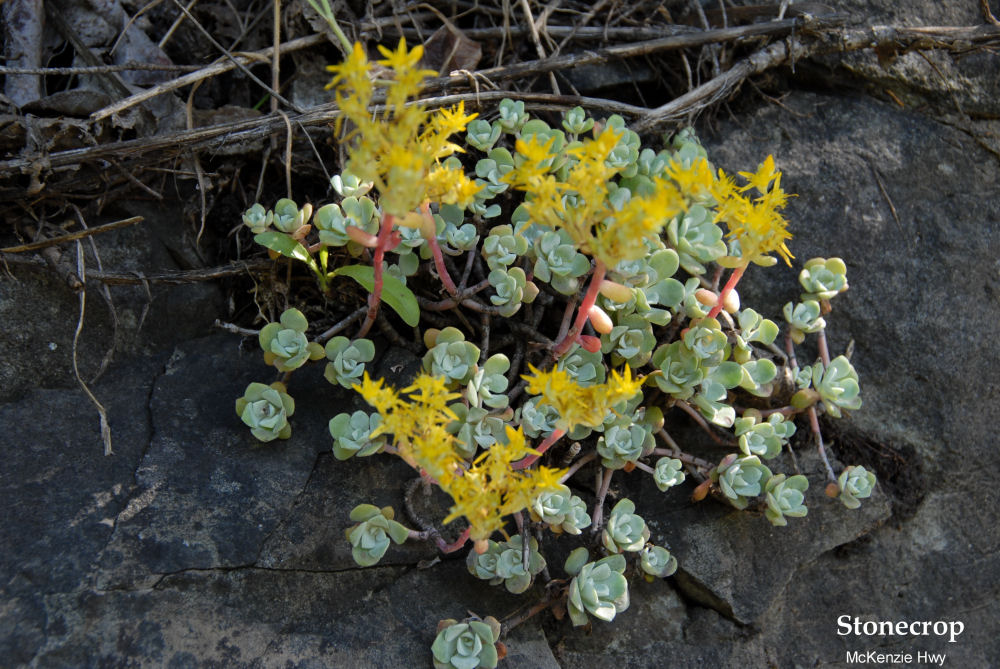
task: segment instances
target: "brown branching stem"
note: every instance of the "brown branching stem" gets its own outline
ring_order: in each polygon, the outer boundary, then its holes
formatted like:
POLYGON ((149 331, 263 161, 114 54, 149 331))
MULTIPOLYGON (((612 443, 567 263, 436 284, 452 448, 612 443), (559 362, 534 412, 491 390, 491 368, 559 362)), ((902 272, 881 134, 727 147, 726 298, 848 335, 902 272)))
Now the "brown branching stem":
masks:
POLYGON ((829 480, 836 482, 837 478, 828 459, 819 424, 817 412, 815 406, 811 406, 808 410, 808 414, 810 422, 810 427, 813 433, 816 443, 818 452, 825 466, 829 480))
POLYGON ((594 510, 592 514, 592 533, 595 534, 600 531, 603 524, 603 505, 609 489, 612 476, 615 470, 611 469, 604 469, 600 486, 597 492, 594 510))
POLYGON ((709 436, 715 443, 722 445, 732 445, 732 441, 723 439, 715 433, 701 414, 693 407, 685 401, 676 401, 673 405, 685 411, 709 436))
POLYGON ((597 451, 591 451, 574 462, 560 478, 560 483, 564 483, 570 479, 578 470, 598 457, 597 451))

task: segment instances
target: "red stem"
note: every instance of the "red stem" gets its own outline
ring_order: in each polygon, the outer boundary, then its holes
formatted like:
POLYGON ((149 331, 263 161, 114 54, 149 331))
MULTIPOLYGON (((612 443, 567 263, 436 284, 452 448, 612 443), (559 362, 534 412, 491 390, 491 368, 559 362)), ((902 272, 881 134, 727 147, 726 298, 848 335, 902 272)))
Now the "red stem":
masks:
POLYGON ((364 323, 356 337, 364 337, 369 331, 376 319, 381 299, 381 294, 383 286, 383 261, 386 250, 390 242, 394 219, 393 215, 386 213, 382 219, 375 249, 373 261, 374 279, 373 290, 368 299, 369 308, 364 323))
POLYGON ((470 528, 467 527, 459 536, 457 540, 450 544, 446 543, 440 536, 436 537, 436 544, 441 552, 447 554, 457 551, 465 545, 469 538, 470 528))
POLYGON ((594 270, 586 293, 579 307, 576 318, 571 328, 566 334, 556 345, 553 351, 554 357, 558 359, 568 351, 577 340, 589 316, 589 311, 595 304, 601 283, 604 279, 606 272, 606 268, 602 261, 596 260, 594 270))
POLYGON ((736 286, 742 277, 749 264, 744 264, 734 269, 718 297, 718 301, 708 314, 706 318, 715 318, 723 308, 723 303, 727 296, 736 286))
POLYGON ((541 444, 537 447, 538 455, 530 455, 511 465, 512 469, 516 471, 525 469, 533 464, 557 441, 565 434, 565 430, 557 428, 545 438, 541 444))
POLYGON ((436 224, 430 211, 429 202, 425 202, 421 205, 420 209, 427 225, 423 231, 425 239, 431 249, 436 269, 441 280, 447 292, 452 296, 456 296, 458 292, 457 288, 448 271, 445 265, 442 251, 437 241, 435 232, 436 228, 436 224))

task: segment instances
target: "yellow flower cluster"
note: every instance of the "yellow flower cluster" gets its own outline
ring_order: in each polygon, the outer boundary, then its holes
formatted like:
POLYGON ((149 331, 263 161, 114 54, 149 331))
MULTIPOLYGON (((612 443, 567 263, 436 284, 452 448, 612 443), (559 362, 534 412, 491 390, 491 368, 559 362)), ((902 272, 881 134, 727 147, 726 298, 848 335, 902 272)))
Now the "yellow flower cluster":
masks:
POLYGON ((646 241, 656 238, 667 221, 685 209, 687 204, 680 191, 669 180, 658 177, 654 179, 655 189, 650 196, 633 195, 619 211, 610 200, 608 184, 623 168, 610 166, 609 159, 622 134, 609 125, 594 137, 585 139, 565 152, 571 162, 562 180, 552 173, 564 160, 554 149, 555 138, 551 137, 543 143, 538 133, 525 140, 517 140, 515 147, 519 158, 517 167, 505 176, 504 180, 528 195, 524 205, 533 222, 565 230, 581 252, 591 255, 608 267, 613 267, 622 261, 638 259, 647 253, 646 241))
POLYGON ((663 176, 652 176, 654 188, 646 195, 633 194, 619 210, 612 203, 608 185, 623 169, 610 166, 608 160, 622 134, 608 125, 602 132, 566 150, 562 157, 555 149, 555 137, 544 141, 538 133, 516 143, 519 165, 504 177, 505 181, 527 194, 525 207, 533 222, 565 230, 581 251, 612 267, 624 260, 634 260, 647 253, 647 242, 654 242, 665 223, 688 208, 692 202, 715 204, 717 221, 727 224, 729 238, 739 241, 741 258, 729 261, 731 265, 753 262, 766 266, 776 261, 770 254, 775 252, 788 263, 792 256, 784 242, 791 237, 781 211, 789 197, 780 187, 780 175, 771 155, 753 173, 739 172, 749 183, 740 188, 721 170, 714 174, 708 161, 703 156, 684 164, 672 159, 663 176), (746 193, 755 188, 760 197, 752 198, 746 193), (569 169, 559 167, 569 159, 569 169))
POLYGON ((527 391, 532 394, 542 396, 539 403, 553 407, 560 414, 556 427, 567 432, 578 425, 593 428, 600 426, 616 404, 632 399, 640 389, 645 377, 632 377, 630 367, 626 365, 622 374, 612 370, 610 377, 606 382, 585 387, 580 386, 567 371, 554 367, 545 373, 530 365, 533 376, 522 376, 528 382, 527 391))
POLYGON ((458 455, 455 448, 455 437, 446 430, 447 424, 458 419, 447 404, 461 395, 448 392, 444 378, 421 373, 410 386, 399 391, 384 385, 384 378, 374 381, 365 373, 361 384, 353 386, 382 416, 383 422, 371 435, 392 434, 398 455, 415 469, 426 471, 454 501, 445 523, 464 515, 470 524, 470 537, 474 540, 487 539, 504 525, 503 518, 528 507, 539 494, 558 489, 562 470, 541 467, 526 471, 515 471, 511 464, 537 452, 528 447, 521 429, 506 428, 507 444, 495 444, 469 464, 458 455))
POLYGON ((716 220, 725 222, 729 230, 728 237, 739 241, 743 264, 751 262, 761 265, 772 265, 777 261, 768 254, 776 252, 790 267, 791 254, 784 241, 793 237, 787 229, 787 221, 780 212, 787 202, 788 196, 780 186, 781 173, 775 169, 773 156, 769 155, 765 161, 759 165, 756 172, 738 172, 749 182, 740 188, 720 170, 712 189, 713 195, 719 204, 716 220), (745 194, 754 189, 760 195, 754 199, 745 194))
POLYGON ((463 131, 476 114, 465 115, 463 102, 451 109, 441 109, 429 114, 416 100, 423 78, 436 74, 418 67, 424 48, 419 45, 408 51, 402 38, 395 52, 379 45, 384 59, 376 62, 391 72, 392 78, 386 85, 385 107, 381 114, 374 114, 369 110, 376 90, 369 62, 362 46, 356 42, 350 55, 342 64, 326 67, 334 76, 326 89, 336 88, 335 99, 343 114, 338 120, 338 134, 344 117, 355 126, 349 136, 353 141, 349 150, 348 170, 360 179, 373 182, 380 193, 380 204, 385 212, 417 225, 420 218, 405 216, 427 201, 466 206, 472 202, 479 189, 460 167, 446 166, 441 161, 463 149, 449 140, 451 136, 463 131))

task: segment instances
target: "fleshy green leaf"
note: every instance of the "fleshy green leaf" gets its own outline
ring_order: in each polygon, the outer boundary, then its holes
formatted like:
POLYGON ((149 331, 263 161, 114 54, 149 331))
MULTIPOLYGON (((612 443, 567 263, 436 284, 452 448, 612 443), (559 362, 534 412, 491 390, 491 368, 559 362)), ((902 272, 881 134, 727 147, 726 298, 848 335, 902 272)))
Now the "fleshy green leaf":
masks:
MULTIPOLYGON (((396 312, 408 326, 416 326, 419 321, 419 307, 415 295, 399 279, 383 272, 383 281, 382 300, 396 312)), ((372 267, 363 265, 350 265, 336 270, 330 273, 330 277, 342 275, 352 278, 370 292, 374 290, 374 271, 372 267)))
POLYGON ((311 266, 315 263, 304 246, 287 234, 275 231, 266 231, 259 234, 255 235, 254 240, 259 244, 284 256, 305 262, 311 266))

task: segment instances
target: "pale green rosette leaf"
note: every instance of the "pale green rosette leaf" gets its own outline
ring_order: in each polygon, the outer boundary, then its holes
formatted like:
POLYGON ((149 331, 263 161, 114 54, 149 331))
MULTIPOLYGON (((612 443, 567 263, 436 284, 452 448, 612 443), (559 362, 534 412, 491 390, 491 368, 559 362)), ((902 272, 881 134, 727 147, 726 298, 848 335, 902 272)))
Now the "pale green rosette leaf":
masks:
POLYGON ((667 549, 658 546, 648 545, 640 551, 640 567, 647 576, 653 578, 664 578, 675 573, 678 565, 675 557, 671 555, 667 549))
POLYGON ((358 565, 365 567, 374 565, 383 557, 388 548, 390 541, 401 545, 407 538, 410 532, 405 526, 393 520, 394 512, 389 506, 381 509, 372 505, 365 504, 355 507, 351 513, 351 520, 358 522, 345 532, 352 546, 352 557, 358 565))
POLYGON ((639 516, 635 514, 635 505, 631 500, 624 498, 618 502, 612 510, 605 529, 602 534, 602 543, 609 552, 616 553, 627 551, 635 552, 641 550, 650 536, 650 532, 644 520, 639 516))
POLYGON ((806 515, 808 510, 804 504, 804 494, 808 487, 808 481, 804 475, 796 475, 788 478, 783 474, 771 476, 765 487, 765 497, 767 505, 765 516, 774 526, 783 526, 787 525, 786 517, 802 517, 806 515))
POLYGON ((813 300, 829 300, 838 294, 847 290, 846 265, 841 258, 813 258, 806 262, 799 276, 800 283, 805 291, 801 296, 802 301, 813 300))
POLYGON ((570 583, 567 609, 574 626, 582 626, 588 623, 587 613, 601 620, 611 622, 617 614, 626 610, 629 605, 628 583, 623 574, 626 564, 625 557, 619 553, 584 565, 570 583))
POLYGON ((329 431, 334 439, 333 452, 337 460, 345 460, 353 456, 364 457, 379 452, 386 443, 386 435, 381 435, 371 438, 371 433, 377 429, 382 423, 382 418, 380 414, 376 413, 369 414, 360 410, 351 414, 341 413, 329 421, 329 431))
POLYGON ((590 526, 591 520, 585 504, 581 498, 572 494, 569 488, 563 484, 555 491, 546 491, 537 496, 529 509, 533 520, 547 523, 552 531, 559 533, 565 532, 572 535, 579 535, 582 529, 590 526))
POLYGON ((812 385, 818 393, 826 410, 834 417, 841 417, 842 409, 855 410, 861 407, 862 403, 857 373, 846 356, 838 356, 824 369, 821 361, 812 367, 812 385))
POLYGON ((861 466, 848 466, 838 478, 837 484, 840 490, 839 498, 848 509, 855 509, 861 506, 860 500, 871 496, 876 484, 876 475, 861 466))
POLYGON ((274 213, 265 209, 261 204, 256 203, 243 214, 242 219, 243 223, 255 234, 261 234, 272 224, 274 213))
POLYGON ((287 420, 294 412, 295 406, 294 401, 285 391, 285 386, 278 382, 269 386, 261 383, 251 383, 247 388, 243 397, 236 400, 236 412, 244 423, 249 426, 254 437, 263 442, 269 442, 275 439, 288 439, 291 435, 291 428, 287 420))
POLYGON ((739 457, 734 453, 723 459, 712 473, 712 479, 718 482, 720 489, 733 506, 740 509, 746 508, 749 497, 755 497, 761 493, 772 474, 768 468, 762 464, 757 456, 749 456, 739 457))
POLYGON ((455 327, 446 327, 437 334, 434 344, 423 358, 423 369, 432 375, 444 377, 451 388, 468 383, 476 373, 480 351, 478 347, 471 343, 466 341, 463 333, 455 327))
POLYGON ((324 372, 324 377, 332 384, 350 388, 361 381, 366 364, 374 359, 375 351, 374 343, 370 340, 362 338, 352 341, 345 337, 339 336, 329 340, 325 347, 325 355, 329 361, 324 372))
POLYGON ((612 469, 621 469, 630 463, 634 463, 641 457, 651 452, 655 445, 652 431, 646 426, 640 424, 630 423, 628 424, 614 424, 606 430, 597 442, 597 452, 601 456, 603 466, 612 469))
POLYGON ((290 308, 283 312, 278 323, 270 323, 263 327, 258 336, 259 342, 265 354, 265 361, 284 373, 301 367, 307 360, 317 360, 323 357, 322 348, 319 344, 309 342, 305 334, 308 327, 308 321, 299 309, 290 308))
POLYGON ((804 341, 805 335, 818 332, 826 327, 825 319, 821 315, 822 311, 819 302, 815 300, 808 300, 797 303, 788 302, 783 309, 784 318, 789 325, 789 334, 794 343, 800 344, 804 341))
POLYGON ((655 484, 660 491, 665 491, 671 487, 678 485, 684 481, 686 476, 682 468, 683 464, 681 460, 667 457, 662 457, 656 463, 653 476, 655 484))
POLYGON ((460 623, 454 620, 442 621, 439 625, 439 631, 431 647, 435 669, 491 669, 496 668, 499 658, 495 645, 499 638, 501 628, 499 622, 490 617, 482 620, 471 619, 460 623))

